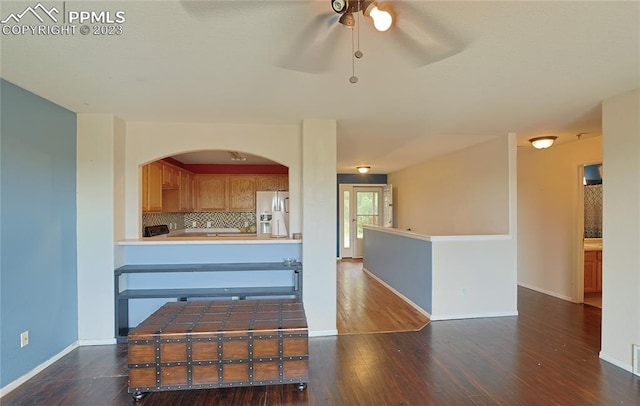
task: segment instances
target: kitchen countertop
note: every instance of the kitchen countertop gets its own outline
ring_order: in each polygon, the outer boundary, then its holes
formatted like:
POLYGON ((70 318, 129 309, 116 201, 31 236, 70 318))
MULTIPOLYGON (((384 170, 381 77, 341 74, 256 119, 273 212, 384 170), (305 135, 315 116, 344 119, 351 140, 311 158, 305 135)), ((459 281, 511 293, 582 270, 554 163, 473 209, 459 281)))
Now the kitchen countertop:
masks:
POLYGON ((584 251, 597 251, 602 250, 602 239, 600 238, 585 238, 584 241, 584 251))
POLYGON ((254 233, 242 233, 238 228, 201 228, 197 229, 191 229, 175 230, 167 234, 151 237, 143 237, 139 239, 126 239, 117 242, 117 245, 173 245, 188 244, 192 245, 205 244, 300 244, 302 241, 298 239, 283 238, 259 237, 254 233))

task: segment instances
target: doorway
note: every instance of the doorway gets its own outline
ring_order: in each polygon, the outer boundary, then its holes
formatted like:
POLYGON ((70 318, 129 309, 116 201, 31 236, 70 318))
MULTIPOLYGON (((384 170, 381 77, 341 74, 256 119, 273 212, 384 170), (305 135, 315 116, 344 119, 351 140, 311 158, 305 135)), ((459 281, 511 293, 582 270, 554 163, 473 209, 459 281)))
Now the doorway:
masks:
POLYGON ((339 189, 340 215, 339 228, 340 236, 339 240, 340 244, 339 256, 342 258, 362 258, 363 254, 364 236, 363 225, 383 225, 383 189, 384 185, 370 185, 362 186, 342 184, 339 189))
POLYGON ((589 305, 602 308, 602 205, 603 201, 602 188, 602 163, 581 165, 581 203, 579 212, 581 227, 581 240, 580 252, 582 261, 578 261, 580 265, 578 271, 582 281, 582 302, 589 305))

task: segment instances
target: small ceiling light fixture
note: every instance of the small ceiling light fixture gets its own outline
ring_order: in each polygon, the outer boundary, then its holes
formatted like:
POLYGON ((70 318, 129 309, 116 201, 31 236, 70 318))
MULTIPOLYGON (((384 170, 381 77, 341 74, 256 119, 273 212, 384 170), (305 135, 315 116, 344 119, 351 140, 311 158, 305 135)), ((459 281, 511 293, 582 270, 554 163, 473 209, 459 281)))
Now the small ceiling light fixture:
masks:
POLYGON ((359 173, 364 174, 368 173, 370 169, 370 166, 357 166, 356 169, 357 169, 359 173))
POLYGON ((540 136, 542 137, 537 137, 530 139, 529 140, 533 147, 537 149, 545 149, 551 147, 556 139, 559 137, 555 136, 540 136))
POLYGON ((234 161, 244 161, 247 159, 242 154, 236 151, 229 151, 229 155, 231 156, 231 160, 234 161))

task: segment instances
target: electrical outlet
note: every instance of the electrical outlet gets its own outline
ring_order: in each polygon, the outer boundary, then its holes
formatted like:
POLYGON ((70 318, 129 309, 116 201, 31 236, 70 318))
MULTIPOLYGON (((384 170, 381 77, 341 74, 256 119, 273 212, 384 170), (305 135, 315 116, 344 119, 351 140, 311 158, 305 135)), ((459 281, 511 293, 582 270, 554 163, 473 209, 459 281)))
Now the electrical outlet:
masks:
POLYGON ((192 222, 192 227, 195 228, 197 227, 197 222, 195 221, 192 222))
POLYGON ((207 228, 211 228, 212 224, 212 223, 211 221, 207 221, 206 226, 207 228))
POLYGON ((20 335, 20 341, 21 349, 29 344, 29 332, 28 330, 23 332, 20 335))

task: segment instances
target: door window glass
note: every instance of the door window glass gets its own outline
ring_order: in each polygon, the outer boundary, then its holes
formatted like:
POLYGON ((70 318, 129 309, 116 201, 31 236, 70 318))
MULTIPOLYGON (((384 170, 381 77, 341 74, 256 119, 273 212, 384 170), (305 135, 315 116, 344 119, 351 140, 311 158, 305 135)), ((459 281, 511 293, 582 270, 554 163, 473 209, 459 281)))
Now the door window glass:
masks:
POLYGON ((356 194, 356 217, 357 229, 356 234, 358 239, 363 239, 363 225, 379 225, 379 192, 366 191, 358 191, 356 194))

